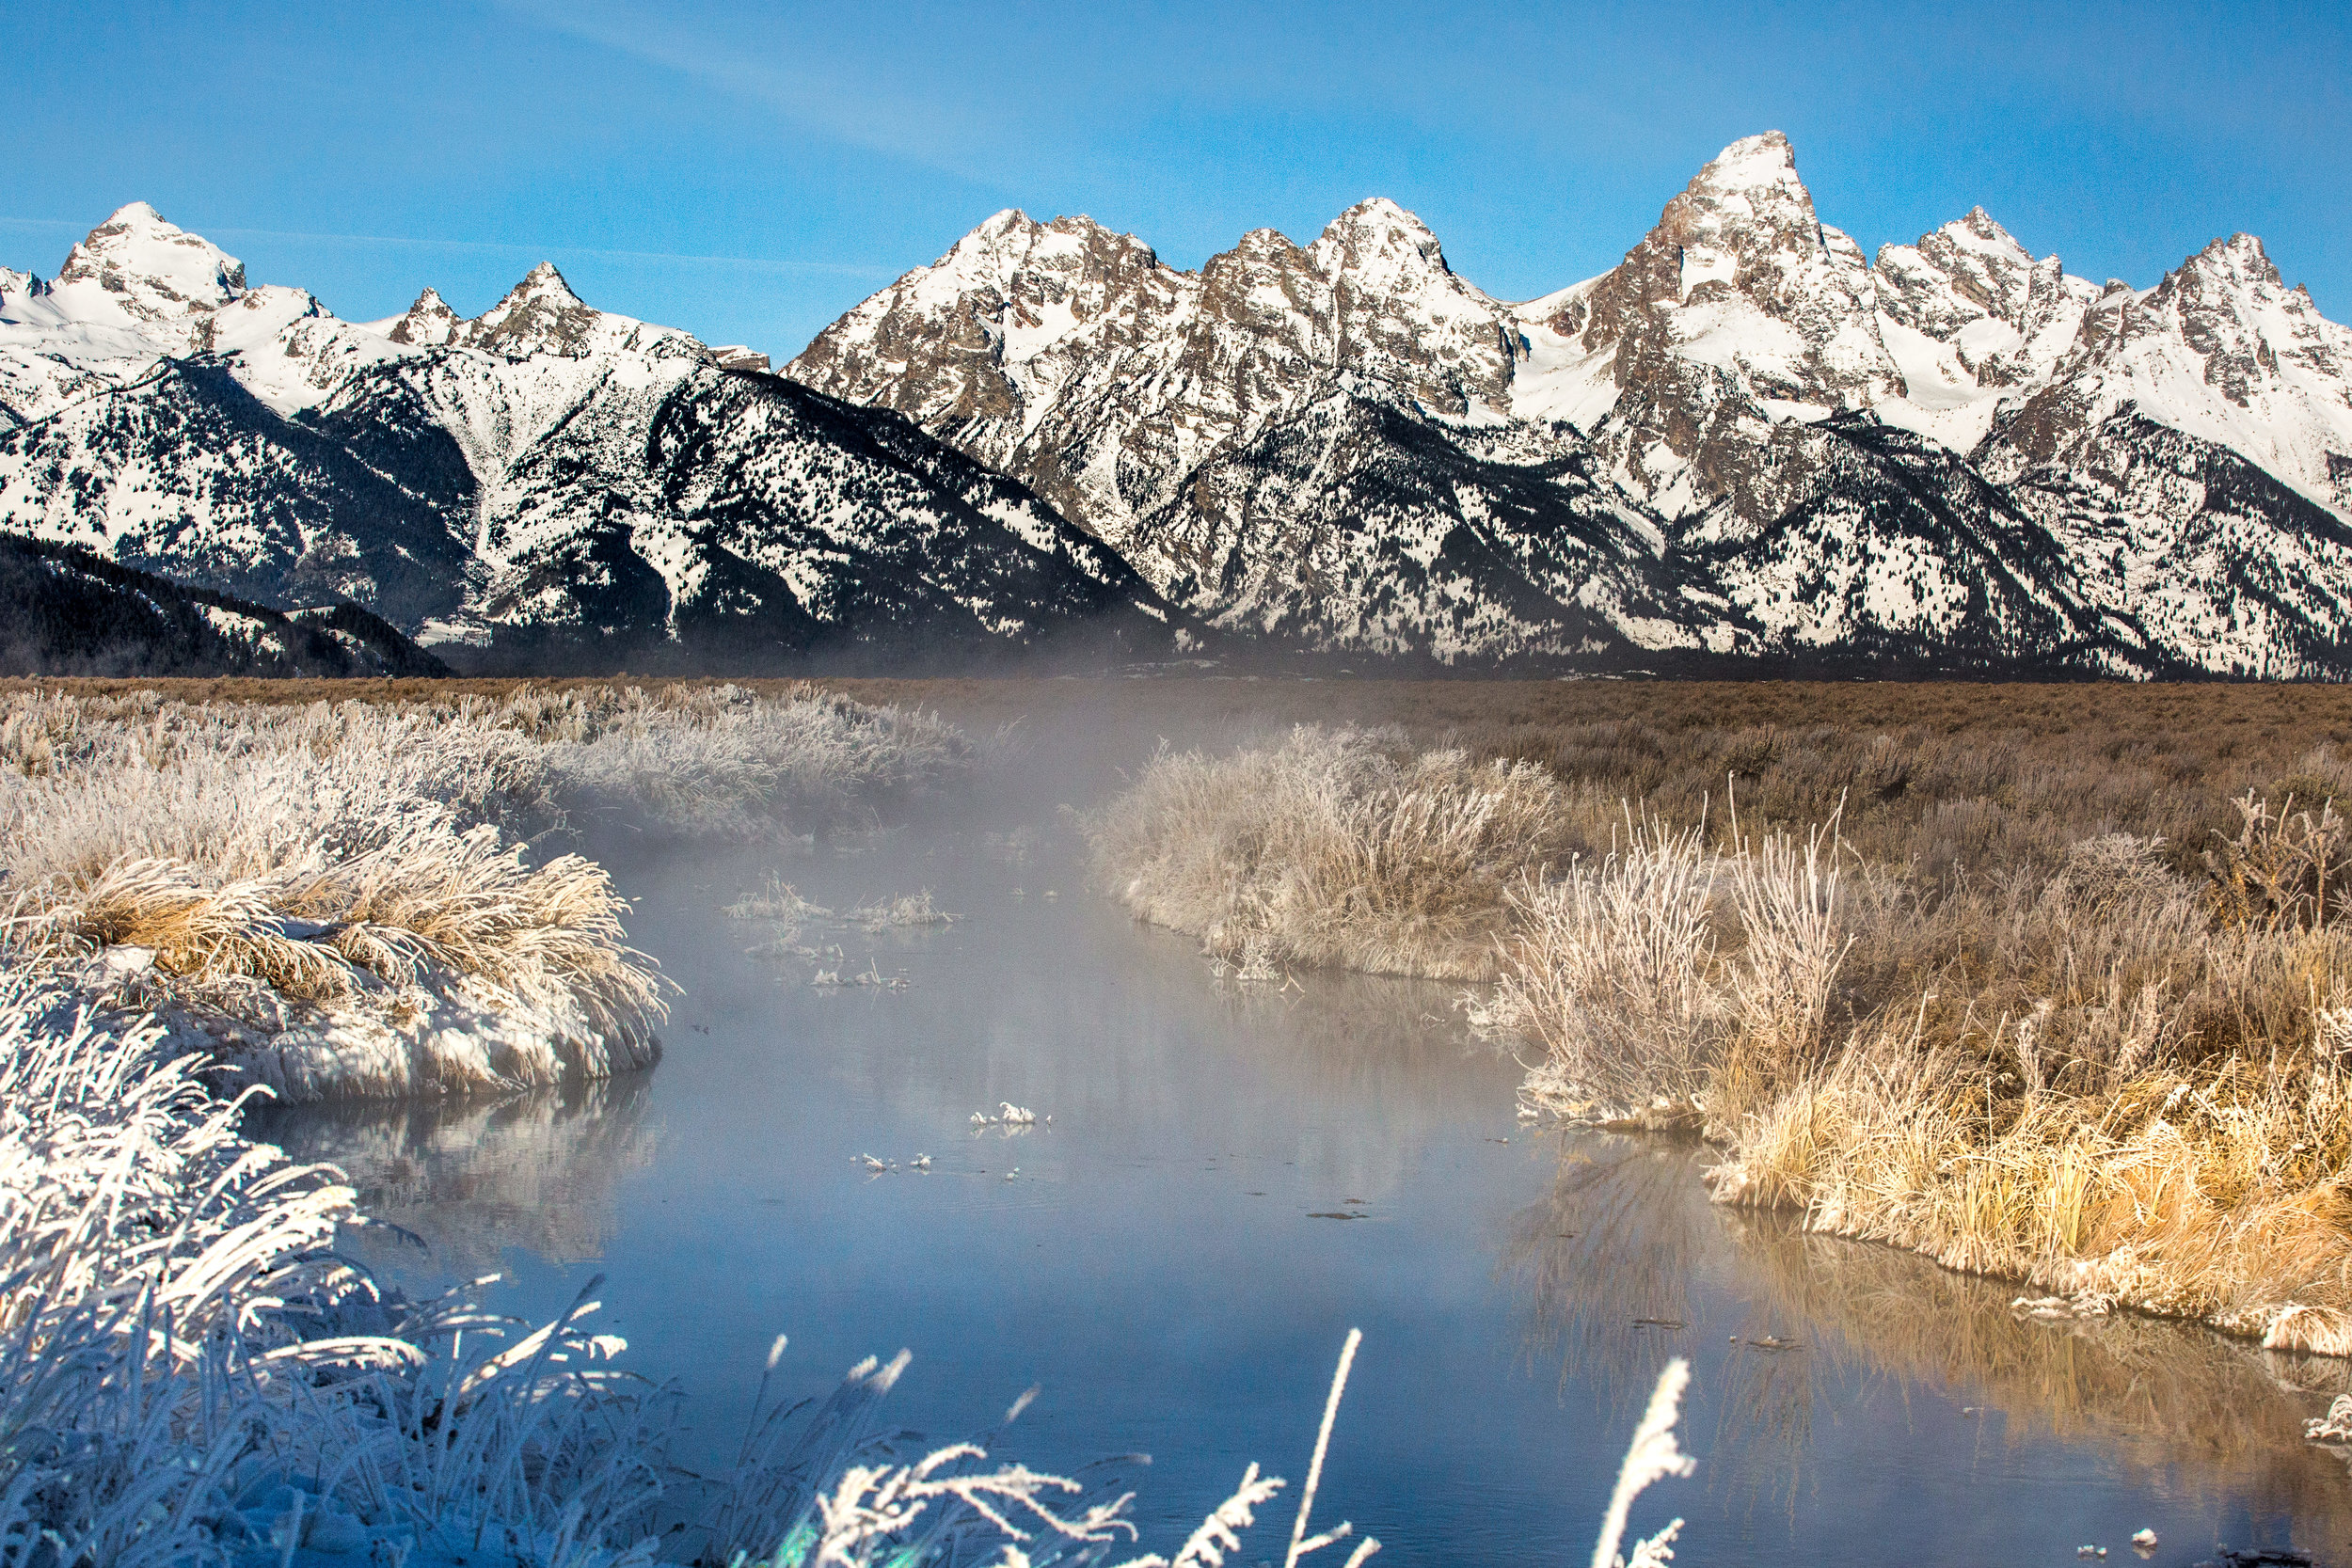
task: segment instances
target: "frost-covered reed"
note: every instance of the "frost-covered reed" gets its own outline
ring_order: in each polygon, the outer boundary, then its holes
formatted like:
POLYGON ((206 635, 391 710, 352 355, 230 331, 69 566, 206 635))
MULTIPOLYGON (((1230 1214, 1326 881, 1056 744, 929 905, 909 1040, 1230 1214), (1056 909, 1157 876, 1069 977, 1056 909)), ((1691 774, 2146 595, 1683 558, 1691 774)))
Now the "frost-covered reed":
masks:
POLYGON ((1627 807, 1618 843, 1597 862, 1577 858, 1560 877, 1532 879, 1512 895, 1518 927, 1502 943, 1501 974, 1491 990, 1464 998, 1472 1026, 1541 1044, 1524 1092, 1529 1104, 1558 1113, 1624 1114, 1686 1106, 1697 1121, 1704 1102, 1740 1082, 1787 1083, 1818 1058, 1823 1048, 1835 979, 1851 945, 1837 897, 1842 876, 1835 823, 1798 838, 1783 830, 1750 838, 1734 828, 1727 844, 1710 847, 1703 822, 1679 830, 1627 807))
POLYGON ((1492 974, 1514 886, 1566 852, 1558 784, 1534 765, 1477 764, 1458 751, 1414 752, 1400 732, 1300 726, 1279 744, 1244 748, 1229 755, 1165 752, 1141 769, 1128 789, 1086 823, 1099 873, 1131 912, 1200 937, 1212 955, 1256 969, 1292 963, 1453 978, 1484 978, 1492 974))
MULTIPOLYGON (((1546 1109, 1702 1127, 1729 1149, 1710 1179, 1723 1201, 1800 1209, 1812 1228, 1906 1245, 1953 1267, 2027 1282, 2098 1307, 2124 1305, 2207 1321, 2283 1347, 2352 1354, 2352 934, 2314 919, 2323 907, 2278 870, 2201 890, 2162 868, 2150 843, 2115 834, 2083 840, 2056 870, 1929 890, 1845 855, 1834 828, 1708 844, 1700 833, 1629 819, 1627 841, 1605 860, 1524 892, 1500 984, 1470 1003, 1474 1021, 1540 1044, 1526 1097, 1546 1109)), ((2293 860, 2259 843, 2227 868, 2293 860)))

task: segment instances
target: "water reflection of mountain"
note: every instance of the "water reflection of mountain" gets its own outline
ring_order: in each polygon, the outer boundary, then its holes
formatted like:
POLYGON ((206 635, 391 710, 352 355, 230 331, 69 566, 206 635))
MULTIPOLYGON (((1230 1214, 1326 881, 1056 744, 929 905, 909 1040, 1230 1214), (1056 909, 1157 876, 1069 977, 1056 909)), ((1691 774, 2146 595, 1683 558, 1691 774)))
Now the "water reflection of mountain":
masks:
MULTIPOLYGON (((642 1074, 513 1097, 273 1110, 257 1117, 256 1132, 300 1160, 340 1166, 358 1192, 362 1212, 421 1239, 433 1270, 456 1277, 499 1271, 503 1250, 516 1247, 560 1264, 600 1257, 614 1227, 614 1194, 621 1177, 651 1164, 656 1138, 644 1117, 651 1080, 642 1074)), ((355 1241, 364 1256, 375 1257, 396 1246, 387 1232, 362 1230, 355 1241)))
POLYGON ((2157 1490, 2233 1497, 2254 1516, 2291 1522, 2297 1541, 2352 1541, 2352 1481, 2341 1458, 2302 1439, 2302 1421, 2352 1386, 2352 1370, 2337 1360, 2274 1354, 2188 1325, 2127 1315, 2046 1323, 2017 1314, 2015 1287, 1948 1271, 1909 1252, 1805 1233, 1791 1217, 1724 1210, 1709 1203, 1697 1178, 1706 1148, 1607 1136, 1570 1136, 1550 1192, 1512 1220, 1502 1260, 1529 1291, 1523 1345, 1530 1361, 1607 1392, 1615 1405, 1637 1402, 1668 1355, 1699 1353, 1714 1407, 1709 1487, 1726 1497, 1791 1507, 1806 1482, 1815 1416, 1876 1383, 1943 1397, 1975 1414, 1976 1443, 2015 1446, 2044 1436, 2099 1446, 2157 1490), (1795 1353, 1748 1352, 1742 1347, 1768 1334, 1803 1346, 1795 1353))

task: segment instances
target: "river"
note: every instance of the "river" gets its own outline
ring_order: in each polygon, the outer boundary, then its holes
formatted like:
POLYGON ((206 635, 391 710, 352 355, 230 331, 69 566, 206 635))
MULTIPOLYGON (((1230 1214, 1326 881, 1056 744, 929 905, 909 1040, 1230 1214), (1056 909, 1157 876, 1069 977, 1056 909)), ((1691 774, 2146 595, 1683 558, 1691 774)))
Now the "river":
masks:
MULTIPOLYGON (((2352 1561, 2352 1492, 2343 1464, 2302 1441, 2298 1423, 2349 1386, 2341 1362, 2273 1356, 2177 1323, 2021 1322, 2008 1289, 1707 1201, 1703 1147, 1531 1129, 1513 1117, 1518 1064, 1465 1034, 1446 987, 1306 973, 1283 988, 1219 981, 1188 938, 1135 925, 1089 884, 1073 816, 1117 775, 1045 765, 1034 763, 958 813, 810 844, 684 847, 603 821, 586 836, 636 904, 631 935, 679 986, 657 1070, 568 1094, 391 1108, 317 1107, 264 1115, 260 1130, 300 1158, 342 1164, 373 1212, 425 1243, 366 1231, 354 1242, 379 1271, 418 1290, 500 1271, 493 1305, 544 1320, 600 1272, 606 1327, 630 1340, 628 1366, 685 1388, 690 1465, 730 1455, 773 1336, 791 1337, 779 1375, 817 1394, 866 1354, 915 1353, 889 1405, 899 1423, 941 1440, 988 1427, 1025 1387, 1042 1386, 1003 1451, 1049 1469, 1137 1449, 1154 1455, 1136 1510, 1145 1545, 1168 1554, 1254 1461, 1298 1479, 1344 1332, 1366 1335, 1328 1458, 1318 1523, 1347 1517, 1383 1541, 1385 1564, 1582 1560, 1657 1370, 1680 1354, 1696 1371, 1681 1431, 1698 1475, 1653 1488, 1635 1512, 1637 1532, 1686 1516, 1677 1563, 2055 1563, 2153 1528, 2161 1563, 2263 1542, 2352 1561), (746 952, 786 933, 723 909, 778 881, 837 911, 926 891, 953 923, 877 930, 812 918, 790 942, 820 956, 746 952), (973 1127, 1007 1101, 1051 1121, 973 1127), (818 986, 819 969, 894 984, 818 986)), ((1279 1505, 1244 1559, 1277 1557, 1290 1513, 1279 1505)))

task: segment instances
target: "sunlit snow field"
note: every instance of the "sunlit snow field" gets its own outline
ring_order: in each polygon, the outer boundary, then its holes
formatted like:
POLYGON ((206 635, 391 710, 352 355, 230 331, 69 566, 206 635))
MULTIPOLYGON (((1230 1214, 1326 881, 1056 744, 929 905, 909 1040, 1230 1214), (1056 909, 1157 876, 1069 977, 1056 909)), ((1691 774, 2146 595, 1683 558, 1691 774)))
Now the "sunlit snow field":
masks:
POLYGON ((1519 1065, 1467 1037, 1447 987, 1302 973, 1288 989, 1219 981, 1190 940, 1131 923, 1089 883, 1073 820, 1150 742, 1121 726, 1136 754, 1064 767, 1055 744, 953 817, 806 846, 680 849, 613 820, 590 825, 587 844, 637 904, 630 933, 679 986, 659 1069, 562 1097, 277 1113, 262 1129, 298 1156, 344 1164, 370 1212, 416 1233, 422 1250, 378 1231, 356 1239, 375 1265, 424 1284, 505 1270, 494 1304, 545 1319, 596 1273, 635 1370, 685 1386, 692 1463, 731 1455, 773 1335, 791 1336, 782 1372, 816 1394, 867 1353, 915 1352, 892 1402, 898 1422, 939 1439, 987 1427, 1031 1383, 1043 1387, 1006 1451, 1051 1468, 1138 1449, 1155 1455, 1136 1509, 1146 1545, 1168 1551, 1255 1461, 1300 1476, 1341 1338, 1352 1324, 1366 1335, 1334 1438, 1317 1518, 1352 1518, 1395 1564, 1581 1558, 1652 1381, 1669 1354, 1689 1354, 1697 1372, 1681 1431, 1701 1469, 1644 1497, 1635 1528, 1688 1516, 1677 1562, 2054 1562, 2153 1527, 2160 1562, 2193 1562, 2221 1543, 2352 1552, 2352 1485, 2298 1426, 2345 1378, 2340 1363, 2276 1357, 2169 1323, 2021 1322, 2006 1291, 1883 1249, 1815 1238, 1706 1201, 1702 1147, 1533 1132, 1513 1118, 1519 1065), (928 889, 955 923, 876 931, 812 920, 790 942, 820 956, 751 956, 779 930, 722 910, 780 879, 815 904, 845 911, 928 889), (970 1125, 1006 1101, 1053 1118, 1025 1131, 970 1125), (812 986, 818 969, 904 981, 904 986, 812 986))

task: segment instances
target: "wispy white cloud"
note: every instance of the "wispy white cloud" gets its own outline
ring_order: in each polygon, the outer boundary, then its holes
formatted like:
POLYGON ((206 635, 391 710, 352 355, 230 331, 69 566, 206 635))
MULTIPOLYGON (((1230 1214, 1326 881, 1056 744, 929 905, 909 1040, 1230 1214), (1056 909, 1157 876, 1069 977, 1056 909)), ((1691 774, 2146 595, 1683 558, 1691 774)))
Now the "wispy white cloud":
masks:
POLYGON ((1000 104, 989 111, 941 92, 910 90, 879 78, 866 62, 824 56, 807 40, 780 36, 730 40, 694 29, 673 12, 635 7, 619 0, 490 0, 497 8, 545 28, 683 75, 764 107, 838 141, 992 189, 999 187, 1002 174, 982 156, 983 150, 1000 150, 1018 128, 1018 118, 1000 104), (788 67, 768 63, 778 57, 795 62, 788 67))

